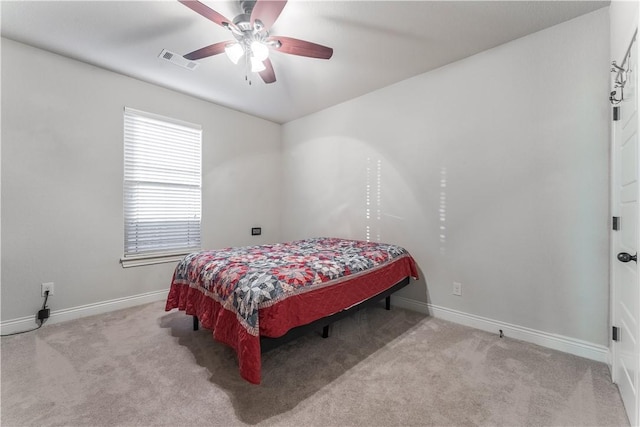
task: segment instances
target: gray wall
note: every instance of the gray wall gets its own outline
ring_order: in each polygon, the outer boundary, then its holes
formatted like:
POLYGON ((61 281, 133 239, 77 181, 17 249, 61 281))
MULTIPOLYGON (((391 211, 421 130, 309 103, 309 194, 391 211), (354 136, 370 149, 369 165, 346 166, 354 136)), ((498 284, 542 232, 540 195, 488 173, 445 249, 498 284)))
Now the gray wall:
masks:
POLYGON ((416 259, 422 271, 423 279, 402 295, 452 310, 607 346, 608 302, 609 107, 608 100, 609 25, 608 9, 603 9, 284 125, 283 130, 283 236, 285 240, 325 234, 392 242, 406 247, 416 259), (462 283, 462 296, 451 295, 454 280, 462 283))
POLYGON ((123 204, 122 200, 123 144, 123 108, 127 106, 203 125, 203 205, 202 209, 203 247, 210 248, 271 242, 280 239, 279 220, 281 127, 276 124, 2 38, 2 242, 1 279, 2 321, 33 315, 41 306, 40 286, 41 282, 55 282, 55 294, 49 302, 53 311, 168 289, 174 263, 123 269, 119 263, 123 250, 123 204), (263 236, 250 237, 251 226, 263 226, 263 236))

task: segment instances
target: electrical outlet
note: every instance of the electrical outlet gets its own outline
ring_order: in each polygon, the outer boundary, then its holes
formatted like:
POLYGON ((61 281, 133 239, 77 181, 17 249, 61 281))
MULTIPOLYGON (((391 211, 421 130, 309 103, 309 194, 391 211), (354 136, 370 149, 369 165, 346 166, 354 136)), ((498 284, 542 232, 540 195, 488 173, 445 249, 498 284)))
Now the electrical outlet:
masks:
POLYGON ((457 282, 453 282, 453 295, 461 296, 462 294, 462 287, 461 283, 457 282))
POLYGON ((47 291, 49 291, 49 294, 47 295, 52 296, 54 293, 54 282, 49 282, 45 283, 42 283, 41 286, 41 294, 44 298, 46 290, 47 291))

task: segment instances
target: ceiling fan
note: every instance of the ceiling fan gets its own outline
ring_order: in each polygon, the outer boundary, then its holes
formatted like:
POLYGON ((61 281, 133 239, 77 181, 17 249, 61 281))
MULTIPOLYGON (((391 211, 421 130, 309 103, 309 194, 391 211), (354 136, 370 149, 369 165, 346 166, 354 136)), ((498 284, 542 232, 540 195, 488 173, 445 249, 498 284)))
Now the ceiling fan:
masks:
POLYGON ((323 59, 330 59, 333 53, 333 49, 325 46, 294 38, 282 36, 270 36, 268 32, 281 13, 287 2, 286 0, 239 0, 243 12, 231 21, 222 15, 197 0, 177 0, 204 17, 229 30, 236 40, 218 42, 184 55, 184 59, 197 60, 225 52, 231 61, 236 64, 243 58, 247 69, 258 73, 266 84, 276 82, 275 72, 268 56, 271 49, 288 54, 323 59))

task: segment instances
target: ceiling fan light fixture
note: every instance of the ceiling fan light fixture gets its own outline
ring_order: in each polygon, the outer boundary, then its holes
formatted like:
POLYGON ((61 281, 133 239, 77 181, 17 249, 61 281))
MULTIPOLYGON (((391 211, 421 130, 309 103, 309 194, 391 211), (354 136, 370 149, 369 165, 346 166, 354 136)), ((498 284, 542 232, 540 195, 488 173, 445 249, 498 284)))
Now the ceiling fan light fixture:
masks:
POLYGON ((225 46, 225 52, 230 60, 236 65, 242 57, 243 57, 245 53, 243 48, 240 43, 233 43, 225 46))
POLYGON ((254 72, 260 72, 265 70, 266 68, 262 61, 254 57, 250 57, 251 65, 251 71, 254 72))
POLYGON ((252 54, 252 57, 262 62, 268 58, 269 54, 269 48, 263 43, 259 41, 256 40, 252 41, 250 46, 252 54))

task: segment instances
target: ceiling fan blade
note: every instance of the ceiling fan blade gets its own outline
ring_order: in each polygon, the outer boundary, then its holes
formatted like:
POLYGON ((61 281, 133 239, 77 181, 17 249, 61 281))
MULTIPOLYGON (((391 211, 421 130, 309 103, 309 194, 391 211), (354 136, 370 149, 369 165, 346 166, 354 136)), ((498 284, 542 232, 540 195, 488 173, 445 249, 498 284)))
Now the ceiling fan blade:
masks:
POLYGON ((232 25, 232 21, 228 19, 219 13, 200 2, 195 0, 178 0, 179 2, 188 7, 197 13, 221 26, 226 27, 225 24, 232 25))
POLYGON ((256 19, 260 20, 263 24, 267 32, 275 22, 281 13, 287 2, 287 0, 257 0, 251 13, 250 21, 253 24, 256 19))
POLYGON ((266 68, 262 71, 258 73, 266 84, 272 83, 276 81, 275 73, 271 62, 268 58, 263 62, 266 68))
POLYGON ((219 54, 224 52, 227 44, 232 43, 229 41, 225 41, 223 42, 219 42, 202 48, 182 56, 186 59, 191 60, 196 60, 208 57, 219 54))
POLYGON ((277 48, 277 51, 289 54, 322 59, 330 59, 333 53, 333 49, 328 47, 306 41, 288 37, 279 36, 269 37, 269 41, 279 41, 281 44, 280 48, 277 48))

